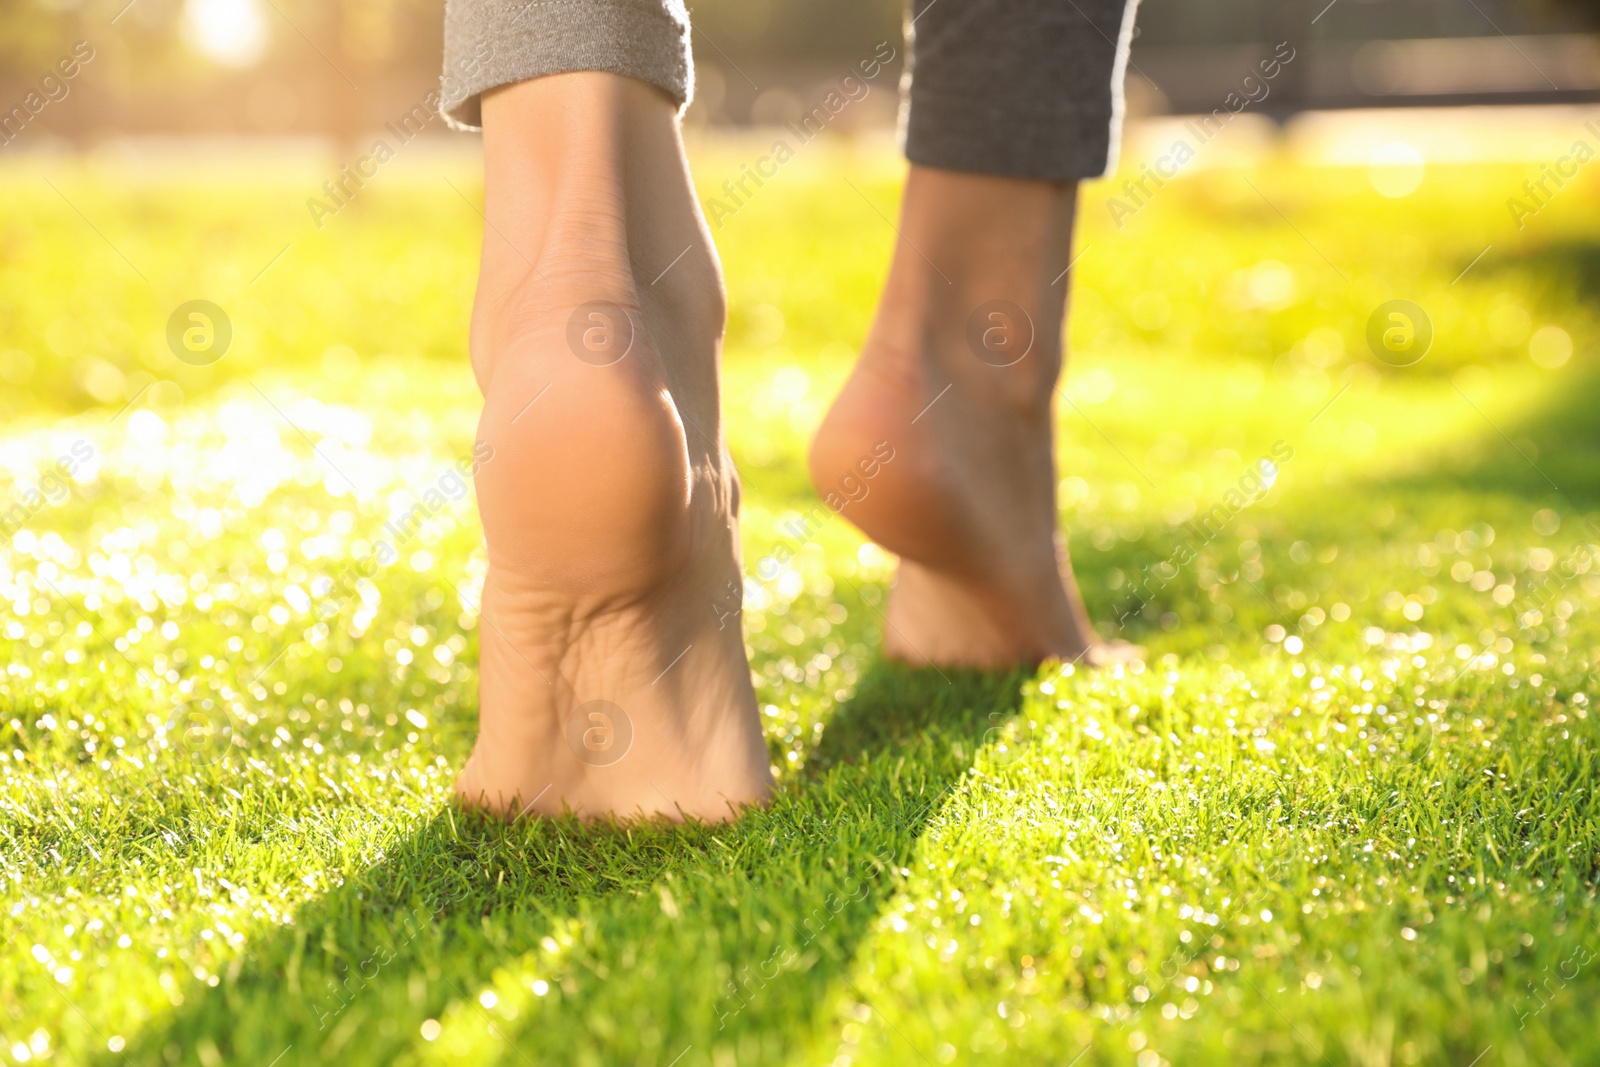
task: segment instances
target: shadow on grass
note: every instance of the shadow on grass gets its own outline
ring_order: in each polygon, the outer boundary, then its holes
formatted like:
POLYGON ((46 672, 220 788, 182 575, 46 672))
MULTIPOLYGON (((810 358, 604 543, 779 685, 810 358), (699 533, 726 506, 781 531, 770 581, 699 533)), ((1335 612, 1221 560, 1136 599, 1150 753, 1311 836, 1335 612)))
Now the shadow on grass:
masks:
POLYGON ((1482 412, 1483 399, 1467 395, 1478 409, 1482 433, 1477 440, 1447 461, 1409 477, 1378 483, 1383 490, 1403 493, 1448 491, 1498 494, 1525 498, 1542 506, 1565 504, 1585 509, 1600 507, 1600 421, 1594 414, 1600 403, 1600 373, 1587 370, 1566 371, 1560 388, 1552 390, 1550 401, 1537 411, 1515 421, 1493 420, 1482 412))
MULTIPOLYGON (((1381 594, 1397 567, 1411 570, 1412 562, 1396 562, 1403 539, 1427 542, 1439 528, 1460 528, 1489 520, 1514 540, 1532 534, 1534 514, 1545 507, 1557 510, 1563 521, 1552 547, 1563 556, 1562 544, 1600 540, 1580 515, 1600 508, 1600 371, 1576 368, 1561 373, 1543 403, 1515 420, 1496 415, 1482 395, 1461 396, 1447 379, 1437 381, 1442 403, 1458 405, 1478 427, 1469 438, 1404 472, 1384 475, 1353 470, 1349 481, 1332 490, 1320 482, 1304 482, 1293 467, 1273 508, 1242 511, 1208 545, 1159 525, 1139 540, 1096 551, 1079 539, 1074 545, 1074 568, 1103 635, 1143 643, 1154 657, 1166 652, 1252 654, 1270 624, 1302 636, 1315 655, 1333 655, 1339 646, 1366 648, 1354 627, 1337 637, 1299 625, 1308 602, 1289 603, 1293 590, 1324 591, 1323 607, 1344 599, 1356 604, 1381 594), (1186 548, 1208 554, 1212 573, 1192 564, 1174 568, 1166 581, 1145 577, 1186 548), (1239 549, 1248 538, 1266 570, 1261 580, 1245 581, 1239 549), (1335 547, 1337 556, 1317 560, 1310 552, 1335 547), (1127 583, 1119 594, 1108 593, 1112 579, 1127 583), (1295 542, 1306 542, 1306 555, 1294 559, 1295 542), (1373 517, 1387 507, 1391 517, 1380 524, 1373 517)), ((1485 597, 1462 616, 1457 601, 1431 616, 1436 625, 1451 623, 1474 633, 1509 609, 1485 597)))
POLYGON ((1586 295, 1600 290, 1600 242, 1581 239, 1563 239, 1533 246, 1527 250, 1498 257, 1486 265, 1490 274, 1530 275, 1540 280, 1547 291, 1546 295, 1566 305, 1583 302, 1586 295))
POLYGON ((839 708, 807 765, 766 808, 722 827, 637 824, 601 829, 553 819, 510 824, 445 810, 399 841, 381 861, 300 910, 294 925, 275 928, 222 968, 220 985, 188 984, 182 1006, 105 1063, 275 1063, 385 1064, 445 1059, 455 1062, 697 1064, 735 1055, 739 1063, 785 1061, 831 1010, 830 996, 944 795, 961 781, 985 734, 1016 712, 1022 678, 879 665, 870 670, 853 698, 839 708), (418 1029, 428 1019, 442 1020, 442 1037, 420 1042, 418 1029), (495 1012, 477 999, 498 974, 495 1012))

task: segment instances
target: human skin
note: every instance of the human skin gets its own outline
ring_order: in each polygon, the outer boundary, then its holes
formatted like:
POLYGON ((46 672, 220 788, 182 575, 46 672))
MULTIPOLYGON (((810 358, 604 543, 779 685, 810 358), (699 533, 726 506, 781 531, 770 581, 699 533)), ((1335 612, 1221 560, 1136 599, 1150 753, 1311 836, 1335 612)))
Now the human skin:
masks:
MULTIPOLYGON (((489 563, 480 618, 480 736, 455 788, 461 801, 515 818, 527 813, 721 820, 769 797, 773 785, 741 631, 728 617, 728 590, 743 588, 737 526, 739 483, 722 434, 718 372, 726 309, 720 265, 693 191, 674 104, 654 87, 618 75, 580 71, 515 83, 484 95, 485 234, 471 336, 471 364, 485 399, 478 440, 493 453, 475 475, 489 563)), ((825 491, 886 441, 895 453, 846 516, 902 559, 886 618, 885 652, 910 662, 1003 668, 1052 658, 1101 660, 1109 651, 1093 638, 1059 540, 1052 430, 1075 186, 911 168, 889 281, 859 365, 820 428, 809 457, 814 479, 825 491), (997 300, 1008 308, 1005 330, 1026 328, 1031 341, 1020 360, 972 350, 968 320, 997 300)))

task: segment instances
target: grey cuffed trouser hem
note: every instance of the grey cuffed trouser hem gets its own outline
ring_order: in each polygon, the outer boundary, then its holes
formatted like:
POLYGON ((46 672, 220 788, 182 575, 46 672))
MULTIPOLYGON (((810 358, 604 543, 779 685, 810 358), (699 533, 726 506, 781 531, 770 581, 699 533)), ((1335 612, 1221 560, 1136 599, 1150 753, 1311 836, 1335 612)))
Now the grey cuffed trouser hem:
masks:
POLYGON ((912 0, 907 36, 912 43, 902 122, 904 152, 912 163, 933 168, 1066 182, 1100 176, 1113 166, 1123 110, 1122 87, 1137 0, 912 0))
POLYGON ((481 128, 481 94, 490 88, 553 74, 577 71, 603 71, 630 76, 658 87, 683 107, 692 98, 693 80, 688 13, 682 0, 446 0, 444 43, 445 65, 441 93, 441 110, 451 127, 470 130, 481 128))
MULTIPOLYGON (((1098 177, 1113 166, 1122 113, 1122 87, 1137 0, 912 0, 907 35, 912 44, 903 95, 902 136, 905 153, 913 164, 957 171, 1059 181, 1098 177)), ((453 127, 472 129, 481 126, 480 93, 496 86, 562 72, 592 70, 628 75, 658 87, 683 106, 693 97, 693 81, 689 23, 683 0, 447 0, 442 110, 453 127)))

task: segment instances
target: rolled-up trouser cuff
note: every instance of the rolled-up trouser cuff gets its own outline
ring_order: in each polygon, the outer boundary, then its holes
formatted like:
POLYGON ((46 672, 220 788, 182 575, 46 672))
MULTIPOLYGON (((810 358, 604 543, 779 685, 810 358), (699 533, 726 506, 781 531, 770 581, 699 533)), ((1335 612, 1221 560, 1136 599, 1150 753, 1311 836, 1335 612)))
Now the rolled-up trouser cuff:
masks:
POLYGON ((906 155, 913 164, 951 170, 1057 181, 1073 181, 1101 176, 1113 166, 1123 110, 1122 87, 1137 0, 912 0, 912 45, 902 138, 906 155))
POLYGON ((684 107, 694 95, 689 22, 683 0, 446 0, 444 64, 440 108, 451 127, 468 130, 481 128, 481 94, 494 87, 548 75, 577 71, 604 71, 632 77, 658 87, 684 107))

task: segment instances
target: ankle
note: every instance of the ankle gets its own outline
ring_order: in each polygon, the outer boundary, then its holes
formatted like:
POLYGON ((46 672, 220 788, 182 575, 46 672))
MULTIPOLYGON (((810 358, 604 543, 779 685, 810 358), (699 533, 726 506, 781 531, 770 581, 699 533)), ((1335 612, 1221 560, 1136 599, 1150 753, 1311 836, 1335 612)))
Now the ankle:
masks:
MULTIPOLYGON (((661 338, 659 355, 676 381, 679 363, 712 361, 727 314, 720 269, 694 194, 674 106, 661 92, 639 81, 603 72, 579 72, 531 80, 491 92, 484 100, 485 226, 482 267, 472 323, 474 366, 491 367, 506 335, 515 335, 532 314, 563 319, 590 302, 616 305, 628 311, 636 331, 661 338)), ((713 372, 698 367, 697 379, 713 372)))
POLYGON ((630 209, 638 208, 648 169, 670 167, 681 154, 675 109, 663 95, 642 83, 617 75, 595 72, 577 72, 524 81, 492 91, 484 98, 485 215, 490 228, 485 237, 485 255, 537 257, 551 241, 583 240, 594 251, 627 255, 626 222, 630 209))
POLYGON ((923 255, 912 257, 957 283, 959 274, 980 271, 992 284, 1022 291, 1057 277, 1070 258, 1077 184, 953 172, 913 166, 908 173, 901 213, 901 230, 923 255))
POLYGON ((1026 337, 1030 329, 1025 318, 1003 311, 956 313, 961 308, 978 308, 982 302, 956 302, 957 310, 948 310, 936 304, 925 307, 921 314, 881 311, 863 347, 860 364, 863 371, 881 383, 924 404, 940 396, 947 387, 982 410, 1000 413, 1012 424, 1046 427, 1052 423, 1052 399, 1064 363, 1060 342, 1035 332, 1029 341, 1012 342, 1027 347, 1026 354, 1012 362, 1009 356, 1000 364, 996 353, 968 340, 968 329, 1009 331, 1014 337, 1026 337), (1003 322, 987 316, 1000 315, 1003 322))
POLYGON ((487 93, 484 103, 485 227, 483 254, 484 271, 499 274, 576 273, 627 274, 615 280, 629 287, 661 279, 655 293, 696 292, 692 270, 662 273, 686 247, 710 248, 709 236, 694 193, 676 109, 664 94, 641 81, 605 72, 573 72, 515 84, 487 93))
POLYGON ((956 384, 983 405, 1047 421, 1051 398, 1063 364, 1062 338, 1076 186, 912 168, 900 217, 903 239, 897 247, 885 293, 867 347, 884 364, 898 363, 903 377, 912 363, 923 388, 956 384))

